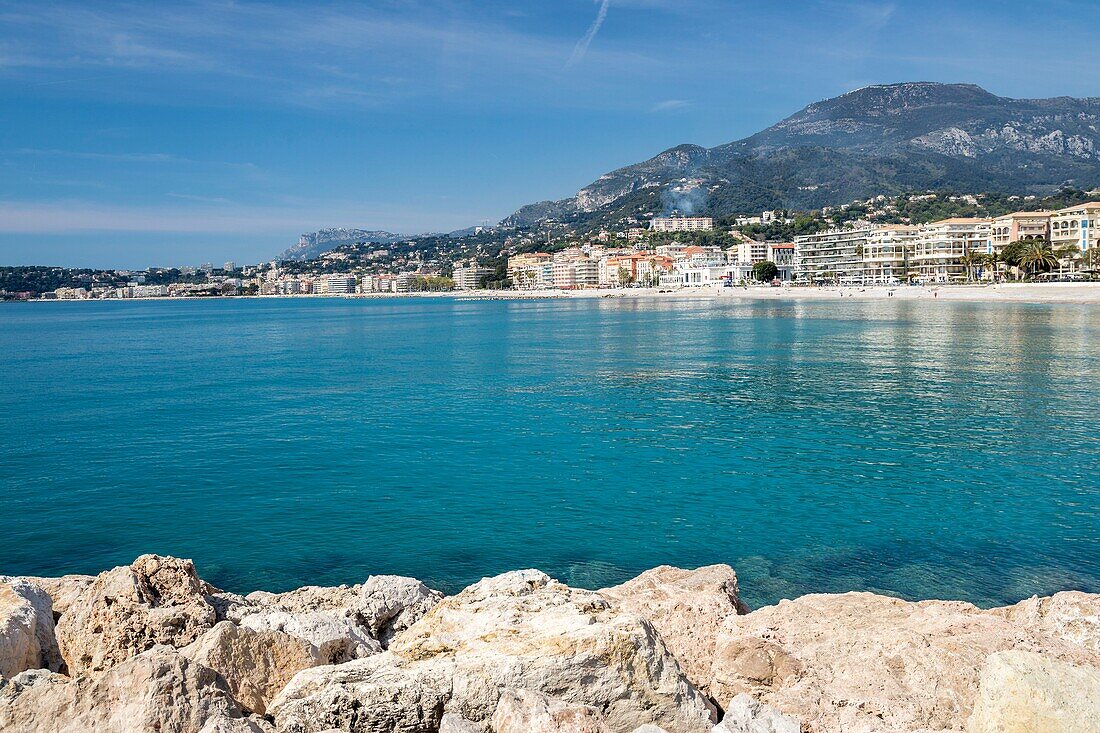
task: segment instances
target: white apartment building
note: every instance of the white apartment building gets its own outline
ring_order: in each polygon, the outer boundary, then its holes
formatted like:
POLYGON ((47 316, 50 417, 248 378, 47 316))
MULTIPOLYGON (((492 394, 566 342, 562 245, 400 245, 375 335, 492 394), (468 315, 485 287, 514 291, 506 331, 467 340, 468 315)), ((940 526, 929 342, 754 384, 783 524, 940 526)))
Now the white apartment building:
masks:
POLYGON ((967 218, 952 218, 921 226, 914 242, 910 259, 910 272, 918 282, 942 283, 966 279, 968 275, 964 259, 970 253, 987 253, 992 250, 991 239, 992 221, 987 219, 967 218))
POLYGON ((456 290, 469 290, 478 289, 482 278, 493 273, 492 268, 470 264, 465 266, 455 267, 452 275, 456 290))
POLYGON ((736 262, 740 264, 745 264, 749 265, 768 260, 768 243, 760 241, 751 240, 749 241, 742 241, 729 249, 735 251, 736 262))
POLYGON ((713 218, 707 217, 678 217, 654 217, 651 221, 651 230, 662 232, 699 231, 705 231, 714 229, 713 218))
POLYGON ((869 229, 862 250, 863 272, 863 282, 869 284, 894 284, 906 281, 911 271, 909 259, 919 228, 915 226, 897 225, 889 225, 869 229))
POLYGON ((584 257, 570 260, 560 260, 553 263, 551 269, 553 287, 561 289, 574 289, 595 286, 599 284, 599 264, 594 260, 584 257))
POLYGON ((800 280, 811 282, 836 282, 842 284, 861 284, 863 280, 863 250, 871 231, 869 227, 859 229, 843 230, 836 229, 824 232, 796 237, 795 244, 796 272, 800 280))
POLYGON ((1083 253, 1100 244, 1100 202, 1090 202, 1054 212, 1051 218, 1050 241, 1055 250, 1076 246, 1083 253))
POLYGON ((354 276, 342 275, 329 275, 322 281, 324 285, 324 292, 328 294, 347 294, 356 292, 356 279, 354 276))

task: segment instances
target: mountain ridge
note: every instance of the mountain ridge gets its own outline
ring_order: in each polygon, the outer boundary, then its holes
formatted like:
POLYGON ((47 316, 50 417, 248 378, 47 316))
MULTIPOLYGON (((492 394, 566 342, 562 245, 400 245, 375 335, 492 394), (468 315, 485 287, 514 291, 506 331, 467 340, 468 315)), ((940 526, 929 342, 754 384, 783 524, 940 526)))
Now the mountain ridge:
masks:
POLYGON ((676 145, 642 162, 604 174, 569 198, 526 205, 501 222, 509 226, 531 226, 547 220, 606 223, 612 220, 673 211, 722 215, 766 208, 814 208, 878 194, 927 189, 1008 190, 1045 193, 1067 184, 1095 185, 1100 182, 1100 97, 1019 99, 998 96, 977 85, 928 82, 871 85, 813 103, 768 128, 743 139, 709 148, 691 144, 676 145))

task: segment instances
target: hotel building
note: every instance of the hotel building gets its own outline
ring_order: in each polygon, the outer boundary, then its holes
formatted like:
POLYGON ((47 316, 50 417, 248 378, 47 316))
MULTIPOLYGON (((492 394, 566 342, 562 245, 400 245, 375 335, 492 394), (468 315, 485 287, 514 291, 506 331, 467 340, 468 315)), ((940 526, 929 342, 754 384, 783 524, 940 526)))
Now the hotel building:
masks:
POLYGON ((651 230, 662 232, 699 231, 713 230, 714 226, 713 219, 709 217, 654 217, 651 221, 651 230))
POLYGON ((990 248, 989 254, 999 253, 1009 244, 1013 242, 1038 239, 1044 241, 1049 240, 1052 214, 1048 212, 1016 212, 992 219, 991 225, 990 248))
POLYGON ((967 270, 963 260, 968 253, 987 253, 991 251, 991 221, 987 219, 969 218, 952 218, 920 226, 910 258, 910 271, 917 281, 943 283, 967 278, 967 270))
POLYGON ((1100 241, 1100 202, 1089 202, 1054 212, 1051 217, 1050 240, 1054 250, 1064 249, 1075 246, 1083 253, 1098 245, 1100 241))

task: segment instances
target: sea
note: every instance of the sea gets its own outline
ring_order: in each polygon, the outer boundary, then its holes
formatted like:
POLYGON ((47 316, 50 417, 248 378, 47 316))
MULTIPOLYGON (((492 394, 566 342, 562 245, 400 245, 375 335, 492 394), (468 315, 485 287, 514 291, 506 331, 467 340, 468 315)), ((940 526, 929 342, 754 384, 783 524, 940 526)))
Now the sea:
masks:
POLYGON ((361 582, 371 574, 408 574, 449 593, 497 572, 532 567, 579 587, 617 584, 652 566, 727 563, 736 569, 744 599, 754 607, 812 592, 873 591, 912 599, 945 598, 992 606, 1069 588, 1100 593, 1100 306, 1063 304, 653 298, 473 301, 398 297, 385 299, 296 298, 28 303, 0 305, 0 574, 96 573, 150 552, 193 558, 204 579, 237 592, 361 582))

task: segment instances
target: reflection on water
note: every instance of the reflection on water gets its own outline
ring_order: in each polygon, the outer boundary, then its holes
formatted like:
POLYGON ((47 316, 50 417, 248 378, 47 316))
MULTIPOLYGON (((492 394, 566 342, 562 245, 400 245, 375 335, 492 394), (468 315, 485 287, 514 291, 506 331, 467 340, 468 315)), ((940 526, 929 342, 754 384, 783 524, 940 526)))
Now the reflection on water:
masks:
POLYGON ((1096 307, 841 300, 826 302, 649 299, 499 302, 314 300, 56 304, 0 308, 0 407, 16 426, 0 449, 0 497, 15 518, 0 549, 0 573, 93 572, 151 550, 194 557, 205 577, 237 590, 358 581, 375 572, 409 573, 450 591, 485 575, 529 565, 588 588, 613 584, 653 565, 728 562, 737 568, 746 597, 754 606, 807 592, 864 589, 915 597, 962 598, 989 605, 1065 588, 1100 590, 1099 351, 1096 307))

